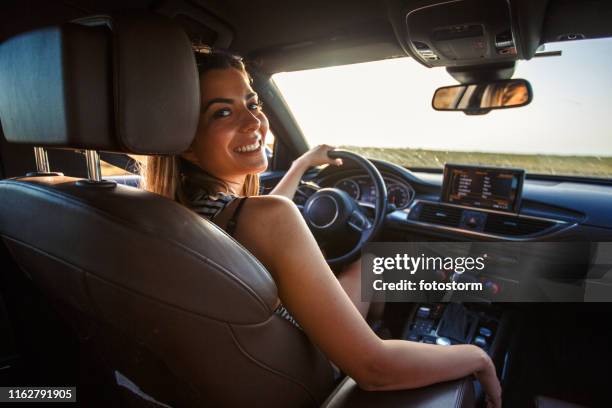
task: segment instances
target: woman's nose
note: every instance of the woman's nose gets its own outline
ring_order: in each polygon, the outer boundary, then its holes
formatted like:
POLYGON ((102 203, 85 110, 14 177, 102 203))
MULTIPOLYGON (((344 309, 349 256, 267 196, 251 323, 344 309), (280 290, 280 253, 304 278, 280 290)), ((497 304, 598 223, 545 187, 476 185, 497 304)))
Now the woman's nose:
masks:
POLYGON ((255 131, 259 129, 261 125, 261 120, 256 117, 252 111, 246 110, 243 114, 241 120, 241 130, 245 132, 251 132, 255 131))

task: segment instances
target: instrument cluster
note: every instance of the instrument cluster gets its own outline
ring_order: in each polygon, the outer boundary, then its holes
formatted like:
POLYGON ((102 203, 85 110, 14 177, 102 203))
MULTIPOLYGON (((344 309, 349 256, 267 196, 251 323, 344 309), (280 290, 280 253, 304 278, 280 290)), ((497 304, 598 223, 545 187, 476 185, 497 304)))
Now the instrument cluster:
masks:
MULTIPOLYGON (((341 179, 333 186, 348 193, 354 199, 362 203, 375 204, 376 194, 374 185, 368 176, 354 176, 341 179)), ((384 177, 388 195, 388 203, 395 206, 396 209, 404 209, 411 203, 415 195, 414 189, 408 184, 395 179, 384 177)))

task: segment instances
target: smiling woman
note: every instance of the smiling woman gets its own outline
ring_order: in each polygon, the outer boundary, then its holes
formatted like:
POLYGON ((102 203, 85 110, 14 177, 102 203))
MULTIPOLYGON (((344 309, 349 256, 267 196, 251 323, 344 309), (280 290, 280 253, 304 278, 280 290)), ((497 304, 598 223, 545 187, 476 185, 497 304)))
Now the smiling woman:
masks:
POLYGON ((334 365, 352 377, 366 390, 390 390, 414 388, 476 374, 489 398, 489 407, 499 407, 501 403, 501 390, 493 363, 485 352, 473 345, 456 345, 442 348, 400 340, 382 340, 374 333, 365 320, 370 304, 369 299, 361 299, 361 260, 345 265, 337 271, 332 271, 298 209, 289 199, 293 197, 302 176, 309 167, 326 164, 343 165, 341 158, 331 159, 328 154, 334 147, 323 145, 314 148, 298 157, 268 197, 257 195, 257 174, 266 169, 267 159, 263 148, 268 130, 268 122, 242 62, 231 56, 213 53, 201 56, 200 72, 201 110, 196 136, 189 149, 180 156, 151 158, 145 172, 145 186, 151 190, 178 200, 203 217, 210 219, 249 250, 270 272, 278 290, 279 300, 274 313, 289 321, 307 334, 309 339, 318 346, 334 365))
MULTIPOLYGON (((606 376, 612 361, 612 270, 612 177, 612 145, 609 133, 612 87, 612 1, 524 0, 312 0, 308 2, 273 0, 251 4, 241 0, 7 1, 0 3, 0 140, 0 208, 0 387, 68 385, 77 389, 79 406, 265 407, 500 407, 503 383, 504 407, 561 406, 543 395, 594 407, 612 407, 606 376), (515 76, 529 81, 535 94, 531 105, 469 117, 460 112, 436 112, 430 107, 435 88, 455 83, 442 66, 508 73, 516 61, 515 76), (438 244, 434 255, 457 260, 420 271, 412 282, 430 293, 405 290, 406 272, 376 274, 369 271, 368 241, 402 255, 420 255, 418 242, 438 244), (128 168, 127 155, 152 154, 143 170, 147 192, 134 186, 140 176, 111 176, 128 168), (482 271, 468 271, 468 254, 477 257, 489 239, 501 245, 482 271), (239 57, 204 49, 202 43, 233 49, 253 59, 253 82, 239 57), (530 303, 507 303, 517 286, 528 292, 530 303), (610 180, 569 177, 538 177, 532 173, 599 175, 610 180), (532 174, 523 181, 522 170, 498 172, 491 164, 523 168, 532 174), (278 136, 274 161, 267 148, 273 143, 266 115, 278 136), (348 261, 364 247, 364 284, 359 262, 348 261), (546 43, 549 58, 533 58, 537 48, 546 43), (108 163, 100 180, 95 152, 108 163), (484 287, 468 299, 461 285, 484 287), (529 252, 543 256, 550 263, 521 259, 529 252), (460 54, 454 63, 441 54, 445 49, 460 54), (432 70, 416 63, 420 56, 436 65, 432 70), (446 162, 458 162, 443 176, 440 170, 446 162), (561 38, 585 40, 549 46, 561 38), (412 25, 420 13, 440 9, 412 25), (437 168, 410 172, 401 166, 437 168), (568 303, 535 304, 544 298, 568 303), (511 264, 517 264, 523 274, 511 274, 511 264), (564 55, 550 57, 558 46, 564 55)), ((507 103, 491 89, 486 99, 507 103)))
MULTIPOLYGON (((250 86, 250 79, 241 58, 228 54, 217 53, 209 55, 196 54, 201 75, 200 80, 211 85, 202 88, 202 99, 200 119, 196 137, 191 146, 181 158, 201 168, 200 183, 204 183, 204 189, 210 194, 220 191, 231 192, 248 196, 257 194, 259 190, 259 180, 257 174, 267 168, 267 158, 263 148, 268 128, 268 121, 261 111, 261 105, 256 94, 250 86)), ((175 156, 150 156, 142 170, 144 188, 173 199, 177 199, 185 204, 189 201, 181 189, 182 181, 180 157, 175 156)))
POLYGON ((244 175, 248 174, 247 179, 257 179, 256 175, 267 168, 267 159, 263 147, 269 126, 268 121, 261 109, 261 104, 257 95, 250 86, 250 80, 244 68, 222 69, 219 63, 219 68, 213 69, 205 67, 200 79, 206 86, 201 88, 202 108, 197 135, 190 149, 182 155, 190 162, 196 163, 208 174, 229 184, 232 191, 245 193, 249 195, 257 194, 257 190, 246 192, 244 184, 244 175))

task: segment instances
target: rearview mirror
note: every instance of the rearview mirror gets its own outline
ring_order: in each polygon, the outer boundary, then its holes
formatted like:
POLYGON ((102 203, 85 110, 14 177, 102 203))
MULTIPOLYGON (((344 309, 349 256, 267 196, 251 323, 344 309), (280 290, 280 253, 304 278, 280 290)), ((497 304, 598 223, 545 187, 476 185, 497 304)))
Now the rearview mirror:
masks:
POLYGON ((467 114, 484 114, 493 109, 499 109, 525 106, 531 102, 533 96, 531 87, 528 81, 521 79, 505 80, 472 84, 467 84, 444 87, 437 89, 433 97, 432 106, 435 110, 448 111, 462 111, 467 114))

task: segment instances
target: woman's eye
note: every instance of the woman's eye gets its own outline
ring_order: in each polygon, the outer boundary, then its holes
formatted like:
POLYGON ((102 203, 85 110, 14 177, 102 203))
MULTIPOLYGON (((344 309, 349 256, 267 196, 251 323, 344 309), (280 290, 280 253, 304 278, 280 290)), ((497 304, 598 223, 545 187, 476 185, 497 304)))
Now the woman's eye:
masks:
POLYGON ((263 102, 259 101, 255 101, 257 102, 252 102, 248 104, 249 109, 254 110, 258 110, 262 109, 263 105, 263 102))
POLYGON ((218 110, 213 113, 213 117, 216 118, 220 118, 229 116, 231 113, 230 109, 228 108, 224 108, 218 110))

